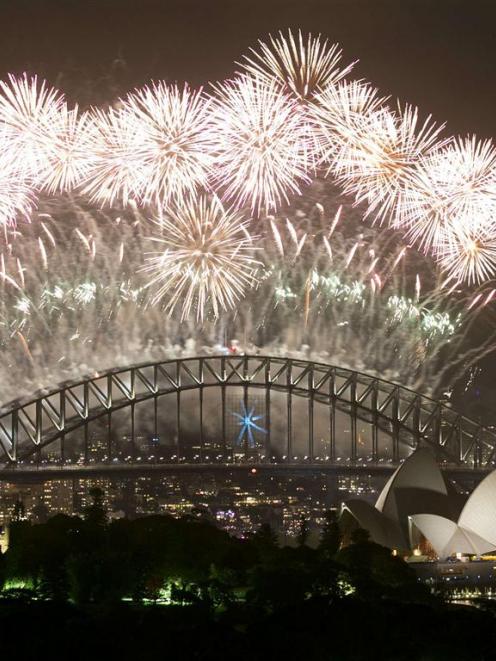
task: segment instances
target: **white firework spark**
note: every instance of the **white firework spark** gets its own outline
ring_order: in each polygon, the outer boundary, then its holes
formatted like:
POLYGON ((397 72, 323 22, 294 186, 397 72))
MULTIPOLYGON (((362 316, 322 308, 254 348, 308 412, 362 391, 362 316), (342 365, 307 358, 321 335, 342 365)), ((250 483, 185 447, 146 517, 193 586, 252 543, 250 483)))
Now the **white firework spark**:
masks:
POLYGON ((397 113, 383 109, 364 117, 362 126, 357 128, 343 153, 336 167, 339 182, 343 185, 345 193, 353 194, 357 203, 366 202, 368 207, 366 215, 373 215, 374 219, 382 221, 389 219, 390 224, 394 226, 400 225, 404 212, 404 197, 411 185, 411 172, 420 157, 426 156, 434 149, 440 149, 439 134, 445 126, 436 126, 429 117, 419 126, 418 109, 408 105, 403 109, 399 109, 397 113))
MULTIPOLYGON (((356 203, 364 203, 365 215, 405 232, 408 241, 435 259, 451 281, 479 284, 495 277, 496 205, 496 150, 492 142, 471 137, 440 140, 441 127, 430 120, 419 121, 417 109, 408 105, 392 111, 374 88, 360 81, 345 81, 352 66, 341 66, 341 50, 320 37, 287 31, 258 44, 243 61, 244 74, 216 86, 212 95, 160 82, 135 90, 110 109, 80 113, 78 107, 68 107, 62 94, 35 76, 11 76, 0 84, 0 225, 13 225, 18 217, 30 217, 36 192, 55 194, 77 190, 89 196, 91 201, 108 204, 149 205, 165 213, 169 205, 179 209, 181 200, 214 192, 238 207, 249 206, 253 215, 273 212, 309 183, 322 164, 356 203)), ((295 260, 310 244, 310 233, 304 232, 296 243, 295 260)), ((382 288, 382 280, 375 272, 375 256, 368 267, 373 290, 382 288)), ((335 254, 331 230, 321 244, 331 260, 335 254)), ((47 270, 49 259, 45 236, 37 244, 47 270)), ((91 236, 82 239, 93 260, 97 249, 91 236)), ((271 220, 272 231, 281 254, 287 251, 271 220)), ((129 249, 122 242, 118 258, 122 262, 129 249)), ((481 297, 484 306, 493 298, 481 297)), ((356 253, 349 252, 350 264, 356 253)))
POLYGON ((165 207, 173 197, 177 199, 207 187, 209 174, 214 162, 215 135, 212 130, 211 100, 204 96, 201 89, 193 92, 186 84, 183 89, 160 82, 142 88, 127 96, 123 103, 123 110, 132 124, 140 125, 140 139, 138 145, 133 145, 135 152, 131 157, 138 161, 143 178, 140 196, 144 204, 155 203, 165 207))
POLYGON ((284 92, 289 92, 301 100, 312 99, 319 90, 327 86, 336 84, 352 70, 354 63, 342 68, 340 66, 342 52, 337 44, 329 44, 328 40, 322 40, 320 35, 314 37, 309 33, 305 39, 300 29, 296 36, 289 29, 287 37, 280 31, 278 37, 269 36, 270 44, 259 40, 260 51, 250 48, 251 56, 245 56, 242 65, 246 71, 255 76, 259 76, 269 83, 275 80, 281 87, 284 92))
POLYGON ((496 212, 496 150, 490 140, 478 141, 474 136, 463 139, 459 138, 443 149, 437 150, 420 159, 413 173, 412 182, 405 197, 404 214, 404 223, 407 228, 410 239, 426 252, 443 250, 443 243, 448 235, 453 231, 461 236, 477 238, 481 232, 494 235, 496 212))
POLYGON ((25 180, 19 178, 18 173, 0 160, 0 226, 13 225, 18 217, 29 218, 34 205, 34 197, 30 187, 25 180))
POLYGON ((214 316, 218 317, 221 309, 231 309, 244 294, 246 288, 252 284, 254 279, 253 273, 256 262, 253 257, 253 241, 238 213, 225 209, 216 196, 209 201, 204 195, 196 199, 189 199, 168 212, 159 222, 162 236, 153 238, 164 248, 160 252, 149 256, 143 270, 152 276, 147 286, 155 290, 153 303, 157 303, 170 294, 165 310, 170 313, 181 303, 182 307, 181 319, 189 318, 192 309, 196 309, 196 319, 204 320, 207 304, 211 305, 214 316))
POLYGON ((80 114, 77 106, 70 110, 67 104, 63 103, 53 118, 50 126, 46 126, 45 140, 40 146, 43 157, 40 170, 35 177, 35 183, 40 189, 52 194, 59 192, 68 192, 76 188, 87 176, 95 161, 93 135, 93 127, 90 114, 86 112, 80 114))
POLYGON ((351 81, 328 86, 315 95, 315 103, 310 107, 310 111, 315 121, 315 129, 322 154, 321 161, 328 167, 328 174, 336 175, 340 173, 344 164, 348 163, 351 159, 348 151, 354 149, 364 131, 370 117, 383 108, 387 98, 379 96, 378 90, 367 84, 357 81, 351 81))
POLYGON ((25 74, 21 77, 9 76, 8 82, 0 81, 0 123, 4 124, 14 132, 18 149, 16 153, 15 166, 22 176, 36 175, 43 164, 43 155, 46 144, 46 134, 56 119, 63 102, 63 95, 53 88, 49 87, 45 81, 38 82, 36 75, 30 78, 25 74))
POLYGON ((469 285, 478 284, 494 278, 496 273, 496 237, 493 232, 486 232, 481 228, 470 233, 470 229, 461 227, 443 232, 443 241, 438 248, 438 260, 442 269, 446 272, 448 277, 446 283, 459 282, 464 282, 469 285))
POLYGON ((32 193, 30 184, 17 170, 15 166, 16 161, 20 156, 15 132, 5 125, 0 124, 0 226, 13 225, 19 215, 29 219, 34 203, 34 197, 32 193))
POLYGON ((90 126, 94 152, 94 160, 86 178, 83 182, 81 190, 84 195, 88 195, 91 201, 112 205, 117 202, 127 205, 131 202, 137 202, 141 195, 145 173, 136 155, 143 135, 140 125, 130 119, 130 115, 119 109, 110 108, 107 112, 97 109, 92 112, 90 126))
POLYGON ((281 92, 275 81, 266 82, 259 78, 244 76, 217 87, 218 101, 215 113, 215 120, 219 137, 219 155, 215 182, 226 199, 234 201, 237 206, 249 205, 253 213, 268 212, 289 201, 289 193, 300 194, 300 185, 311 183, 309 172, 314 161, 314 142, 309 132, 309 127, 304 113, 295 99, 281 92))
MULTIPOLYGON (((451 375, 494 346, 494 336, 469 348, 463 339, 471 324, 458 322, 466 299, 463 289, 450 296, 436 284, 444 280, 433 273, 428 259, 404 248, 390 229, 372 229, 362 224, 359 216, 347 204, 329 237, 329 222, 338 217, 334 193, 329 193, 319 206, 305 198, 299 207, 273 219, 274 239, 271 230, 257 242, 257 263, 252 286, 246 285, 244 295, 232 310, 222 311, 218 318, 206 313, 203 323, 197 323, 195 302, 188 320, 181 315, 187 287, 168 317, 160 305, 151 305, 150 272, 142 272, 143 255, 149 248, 150 219, 141 210, 97 211, 77 198, 41 198, 41 213, 34 214, 34 222, 6 232, 10 242, 0 253, 0 366, 1 370, 0 397, 3 401, 95 371, 119 365, 208 352, 217 354, 236 337, 246 353, 262 352, 318 360, 376 374, 428 392, 440 392, 441 385, 451 380, 451 375), (350 263, 348 260, 359 233, 362 237, 350 263), (415 272, 423 272, 422 292, 418 278, 415 286, 415 272), (331 260, 323 238, 333 247, 331 260), (274 238, 279 236, 283 252, 274 238)), ((170 216, 173 234, 163 231, 159 238, 178 237, 177 224, 170 216)), ((487 292, 478 298, 481 306, 495 297, 487 292)), ((164 298, 164 306, 174 293, 174 283, 164 298)), ((474 306, 469 318, 479 313, 474 306)))

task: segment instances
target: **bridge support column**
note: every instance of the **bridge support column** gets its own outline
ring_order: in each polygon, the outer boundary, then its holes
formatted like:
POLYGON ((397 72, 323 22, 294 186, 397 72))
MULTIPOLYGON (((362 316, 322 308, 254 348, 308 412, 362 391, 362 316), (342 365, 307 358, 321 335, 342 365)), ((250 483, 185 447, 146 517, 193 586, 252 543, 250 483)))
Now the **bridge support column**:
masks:
POLYGON ((350 411, 351 433, 351 459, 354 463, 357 459, 357 419, 356 414, 355 405, 352 405, 350 411))
POLYGON ((335 402, 335 398, 333 394, 330 395, 329 416, 329 459, 331 463, 335 461, 336 457, 336 417, 335 402))
POLYGON ((89 435, 88 424, 87 420, 84 424, 84 432, 83 437, 84 449, 83 447, 84 455, 84 463, 87 464, 89 456, 88 457, 89 451, 89 435))
POLYGON ((372 437, 372 459, 374 462, 378 461, 378 412, 377 408, 378 402, 378 388, 377 381, 374 380, 372 387, 371 394, 371 415, 372 437))
POLYGON ((308 376, 308 434, 309 438, 308 449, 308 455, 310 460, 313 460, 314 454, 314 378, 313 369, 310 369, 308 376))
POLYGON ((313 460, 314 456, 314 402, 313 393, 310 392, 308 402, 308 430, 309 438, 308 455, 310 460, 313 460))
POLYGON ((222 432, 222 450, 225 457, 227 453, 226 428, 226 389, 225 385, 221 385, 221 400, 222 432))
POLYGON ((203 422, 203 384, 199 389, 199 436, 200 454, 200 458, 203 462, 204 452, 204 445, 203 422))
POLYGON ((154 407, 154 437, 157 438, 158 436, 158 398, 156 395, 153 399, 154 407))
MULTIPOLYGON (((63 431, 65 427, 65 398, 63 390, 59 394, 60 427, 63 431)), ((61 438, 61 463, 64 463, 65 459, 65 433, 66 432, 62 431, 61 438)))
POLYGON ((354 463, 357 459, 357 415, 356 392, 356 374, 354 374, 351 381, 350 390, 350 411, 351 433, 351 458, 354 463))
MULTIPOLYGON (((243 383, 243 402, 244 410, 247 414, 249 413, 248 408, 249 404, 248 399, 248 386, 246 380, 243 383)), ((249 434, 245 432, 244 437, 244 453, 245 459, 248 459, 249 453, 249 434)), ((243 367, 246 369, 246 360, 243 367)), ((245 375, 244 376, 246 379, 245 375)))
POLYGON ((107 461, 110 462, 112 457, 112 415, 111 411, 109 411, 108 416, 108 429, 107 450, 107 461))
POLYGON ((396 386, 392 402, 392 427, 393 459, 393 463, 398 463, 399 459, 399 446, 400 426, 400 422, 399 418, 400 414, 399 405, 399 392, 396 386))
POLYGON ((269 383, 266 388, 265 401, 265 427, 266 431, 265 438, 265 458, 266 462, 271 462, 271 388, 269 383))
POLYGON ((177 408, 176 413, 177 436, 176 447, 177 456, 177 460, 180 461, 182 451, 181 436, 181 403, 180 392, 178 389, 177 393, 176 404, 177 408))
POLYGON ((136 458, 136 451, 135 428, 135 404, 133 401, 130 406, 131 410, 131 454, 134 462, 136 458))
POLYGON ((265 425, 266 430, 265 439, 265 452, 266 460, 269 464, 272 459, 271 430, 271 363, 270 359, 265 359, 264 380, 266 385, 265 394, 265 425))

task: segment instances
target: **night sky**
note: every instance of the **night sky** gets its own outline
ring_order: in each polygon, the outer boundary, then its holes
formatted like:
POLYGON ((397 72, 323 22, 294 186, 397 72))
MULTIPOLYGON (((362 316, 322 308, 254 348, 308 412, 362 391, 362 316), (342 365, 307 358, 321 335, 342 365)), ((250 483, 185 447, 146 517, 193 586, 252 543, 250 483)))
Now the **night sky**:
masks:
POLYGON ((496 64, 496 2, 490 0, 161 0, 0 0, 0 23, 3 29, 0 44, 0 74, 3 78, 7 72, 36 71, 64 89, 71 99, 97 104, 150 79, 185 80, 198 84, 232 75, 235 60, 261 37, 281 28, 296 27, 322 33, 343 46, 346 61, 360 59, 354 76, 368 79, 384 92, 417 105, 440 121, 447 121, 452 133, 476 132, 482 136, 494 136, 496 97, 494 74, 496 64))

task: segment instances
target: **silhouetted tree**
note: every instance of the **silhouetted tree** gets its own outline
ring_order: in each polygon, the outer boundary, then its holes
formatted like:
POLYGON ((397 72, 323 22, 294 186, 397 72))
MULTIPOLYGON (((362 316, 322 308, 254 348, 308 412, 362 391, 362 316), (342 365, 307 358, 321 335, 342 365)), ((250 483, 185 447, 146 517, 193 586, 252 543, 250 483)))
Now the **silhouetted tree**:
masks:
POLYGON ((420 601, 426 596, 410 567, 399 558, 392 556, 390 550, 371 542, 366 531, 354 530, 351 545, 334 553, 341 540, 337 520, 332 513, 327 518, 318 550, 305 545, 308 532, 304 519, 297 547, 279 547, 276 535, 267 523, 248 540, 235 539, 212 524, 192 517, 175 518, 157 515, 131 520, 123 519, 107 523, 102 491, 92 491, 93 503, 84 511, 84 518, 56 515, 43 524, 34 525, 26 520, 11 523, 10 547, 5 557, 7 577, 29 580, 36 597, 59 602, 70 599, 77 604, 118 604, 127 595, 137 603, 149 599, 156 601, 167 584, 173 585, 174 600, 201 609, 231 609, 236 602, 245 597, 248 605, 274 612, 284 608, 296 608, 312 599, 320 599, 323 605, 344 598, 351 583, 358 596, 365 600, 390 599, 420 601))
POLYGON ((300 518, 300 526, 297 538, 297 542, 299 547, 305 546, 308 540, 309 533, 308 526, 306 519, 303 514, 300 518))
POLYGON ((0 552, 0 590, 2 589, 5 583, 6 575, 6 561, 5 554, 4 554, 0 552))
POLYGON ((33 526, 33 530, 40 559, 40 573, 38 590, 43 598, 59 601, 67 599, 69 592, 69 580, 67 568, 68 560, 78 550, 83 523, 79 517, 74 517, 58 514, 50 519, 44 524, 33 526))
POLYGON ((359 528, 352 532, 351 539, 352 543, 339 551, 336 557, 336 561, 347 570, 350 579, 356 589, 357 595, 366 599, 375 599, 387 596, 406 601, 421 601, 429 599, 427 589, 417 581, 416 575, 412 568, 398 556, 393 556, 391 550, 378 544, 371 542, 369 532, 359 528))
POLYGON ((33 518, 36 523, 46 523, 49 517, 50 512, 47 506, 41 500, 33 508, 33 518))
POLYGON ((104 527, 107 522, 107 513, 103 504, 104 493, 99 487, 94 487, 89 490, 89 494, 91 497, 93 502, 89 506, 85 508, 83 513, 84 519, 89 525, 97 527, 104 527))
POLYGON ((271 560, 277 552, 278 548, 278 540, 276 535, 269 523, 263 523, 252 537, 251 540, 253 545, 257 552, 259 557, 262 562, 271 560))
POLYGON ((364 544, 370 541, 370 532, 365 529, 358 527, 352 531, 351 536, 351 540, 352 544, 357 545, 364 544))
POLYGON ((6 556, 6 575, 8 579, 12 579, 31 580, 35 585, 39 575, 40 564, 39 560, 40 546, 36 541, 31 522, 23 520, 12 520, 9 526, 9 546, 6 556))
POLYGON ((334 510, 329 510, 324 514, 325 522, 322 528, 319 544, 319 550, 325 557, 330 558, 334 557, 341 545, 342 539, 342 535, 339 524, 337 512, 334 510))
POLYGON ((25 509, 24 504, 22 500, 18 498, 15 503, 12 514, 12 521, 16 522, 21 521, 25 519, 25 509))
POLYGON ((276 554, 272 557, 271 561, 254 567, 250 575, 249 588, 246 595, 248 603, 271 610, 275 610, 287 606, 293 606, 303 601, 311 595, 316 556, 315 550, 303 546, 298 548, 285 547, 278 549, 276 554))

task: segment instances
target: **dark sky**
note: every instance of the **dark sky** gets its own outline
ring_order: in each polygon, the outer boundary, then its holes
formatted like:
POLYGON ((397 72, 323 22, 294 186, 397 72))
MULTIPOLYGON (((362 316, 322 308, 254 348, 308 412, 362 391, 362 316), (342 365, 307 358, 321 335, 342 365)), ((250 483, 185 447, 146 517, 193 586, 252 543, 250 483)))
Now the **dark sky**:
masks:
POLYGON ((153 78, 187 80, 197 84, 229 75, 233 70, 232 62, 268 32, 291 26, 319 32, 342 45, 347 60, 360 59, 356 75, 370 80, 385 92, 418 105, 441 121, 448 120, 451 131, 491 136, 495 135, 496 0, 147 0, 0 0, 0 75, 23 70, 37 71, 67 90, 72 98, 81 93, 85 101, 96 102, 112 93, 108 89, 112 80, 112 91, 122 91, 153 78))

